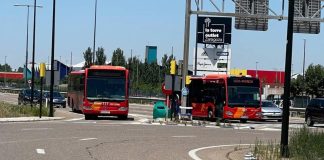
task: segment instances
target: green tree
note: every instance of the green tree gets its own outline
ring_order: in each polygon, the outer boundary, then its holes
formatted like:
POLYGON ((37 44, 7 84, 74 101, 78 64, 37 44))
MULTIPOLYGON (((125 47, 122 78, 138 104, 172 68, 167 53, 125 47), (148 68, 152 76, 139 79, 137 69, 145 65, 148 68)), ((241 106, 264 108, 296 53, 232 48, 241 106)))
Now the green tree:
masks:
POLYGON ((96 60, 95 64, 98 65, 104 65, 106 62, 106 55, 104 53, 104 49, 101 47, 99 47, 96 52, 96 60))
POLYGON ((294 96, 301 95, 301 94, 305 89, 305 85, 303 76, 299 75, 298 75, 296 79, 292 79, 291 82, 291 92, 293 95, 294 96))
POLYGON ((24 68, 23 67, 19 67, 17 71, 18 72, 22 73, 24 70, 24 68))
POLYGON ((172 53, 169 57, 167 54, 163 54, 165 55, 163 56, 161 62, 162 66, 162 70, 161 75, 162 73, 163 77, 167 74, 167 75, 170 74, 170 64, 171 60, 175 59, 174 55, 172 53))
POLYGON ((123 52, 124 51, 119 48, 117 48, 117 49, 113 51, 111 62, 113 66, 122 66, 126 67, 126 62, 123 52))
POLYGON ((12 70, 11 66, 6 63, 7 64, 1 65, 0 63, 0 71, 2 72, 6 72, 4 71, 8 72, 12 72, 12 70))
POLYGON ((324 79, 324 70, 323 66, 319 65, 315 65, 311 64, 312 65, 309 65, 307 69, 305 74, 306 88, 306 92, 311 95, 312 95, 312 98, 315 95, 317 97, 321 95, 320 87, 321 87, 323 79, 324 79))
POLYGON ((92 61, 93 55, 90 47, 89 46, 85 52, 83 52, 83 54, 85 62, 83 69, 84 68, 88 68, 92 65, 92 61))

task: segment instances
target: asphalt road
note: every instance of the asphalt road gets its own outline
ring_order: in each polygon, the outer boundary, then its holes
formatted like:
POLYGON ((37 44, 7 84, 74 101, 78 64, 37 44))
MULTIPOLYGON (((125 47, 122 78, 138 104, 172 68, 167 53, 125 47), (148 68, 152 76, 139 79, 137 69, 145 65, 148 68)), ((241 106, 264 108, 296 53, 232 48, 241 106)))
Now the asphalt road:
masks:
POLYGON ((149 125, 131 124, 132 120, 126 121, 122 121, 111 119, 105 120, 85 121, 59 121, 43 122, 21 123, 0 123, 0 151, 1 159, 21 160, 22 159, 76 159, 81 160, 96 159, 101 160, 111 159, 115 160, 122 159, 131 159, 135 160, 150 159, 173 159, 190 159, 188 152, 193 149, 207 146, 229 144, 238 144, 255 143, 255 139, 278 141, 279 132, 272 132, 253 130, 240 130, 229 128, 209 128, 197 126, 189 127, 154 125, 149 125))

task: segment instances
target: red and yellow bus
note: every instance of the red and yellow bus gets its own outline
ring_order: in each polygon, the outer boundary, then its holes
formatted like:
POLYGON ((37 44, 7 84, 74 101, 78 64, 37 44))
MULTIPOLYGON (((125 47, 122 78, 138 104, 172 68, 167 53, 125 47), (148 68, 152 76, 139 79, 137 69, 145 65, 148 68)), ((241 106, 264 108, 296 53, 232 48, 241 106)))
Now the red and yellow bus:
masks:
POLYGON ((212 74, 201 76, 191 77, 191 82, 189 86, 189 104, 193 107, 192 112, 193 117, 205 117, 211 119, 218 117, 224 119, 233 120, 231 119, 240 120, 241 122, 245 122, 248 120, 259 120, 261 117, 261 86, 260 82, 258 78, 246 77, 235 77, 226 75, 212 74))
POLYGON ((128 70, 123 67, 117 66, 99 65, 97 66, 95 65, 82 71, 71 72, 69 78, 68 104, 72 109, 74 111, 81 111, 85 115, 85 119, 93 119, 100 115, 118 116, 121 119, 127 119, 128 116, 129 104, 128 98, 129 90, 128 70))

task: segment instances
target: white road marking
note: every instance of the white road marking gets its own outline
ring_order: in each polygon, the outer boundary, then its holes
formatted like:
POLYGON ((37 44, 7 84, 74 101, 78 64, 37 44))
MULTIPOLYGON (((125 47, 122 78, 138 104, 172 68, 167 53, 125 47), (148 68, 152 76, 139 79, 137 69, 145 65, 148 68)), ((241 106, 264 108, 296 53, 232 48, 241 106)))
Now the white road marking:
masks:
POLYGON ((71 122, 74 123, 81 124, 85 124, 98 123, 95 121, 85 121, 83 122, 71 122))
POLYGON ((281 129, 275 128, 262 128, 264 129, 260 129, 258 130, 269 131, 281 131, 281 129))
POLYGON ((81 118, 76 118, 65 120, 63 120, 69 122, 70 121, 74 121, 83 120, 85 118, 83 117, 81 118))
POLYGON ((82 141, 95 140, 98 138, 85 138, 84 139, 80 139, 78 140, 82 141))
POLYGON ((174 138, 195 138, 197 136, 189 135, 187 136, 171 136, 174 138))
POLYGON ((32 131, 45 130, 49 130, 53 128, 24 128, 20 130, 25 131, 32 131))
POLYGON ((45 155, 45 150, 43 149, 36 149, 36 151, 38 154, 42 154, 45 155))
POLYGON ((93 126, 100 127, 106 127, 104 126, 109 127, 115 127, 120 126, 122 125, 112 124, 98 124, 93 126))
POLYGON ((147 115, 135 114, 128 114, 131 116, 135 117, 148 118, 152 118, 152 116, 151 115, 147 115))
POLYGON ((144 123, 150 122, 149 121, 149 119, 145 118, 141 118, 143 119, 139 119, 138 121, 144 123))
POLYGON ((194 149, 189 151, 188 153, 191 158, 195 160, 203 160, 197 156, 196 153, 197 152, 201 150, 213 148, 229 147, 238 146, 243 146, 254 145, 252 144, 233 144, 231 145, 227 145, 211 146, 205 147, 194 149))

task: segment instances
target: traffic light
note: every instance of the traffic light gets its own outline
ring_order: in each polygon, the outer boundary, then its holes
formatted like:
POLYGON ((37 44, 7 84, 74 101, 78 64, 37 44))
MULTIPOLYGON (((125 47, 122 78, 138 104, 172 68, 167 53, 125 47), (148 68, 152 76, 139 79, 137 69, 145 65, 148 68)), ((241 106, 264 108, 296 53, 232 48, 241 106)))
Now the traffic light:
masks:
POLYGON ((189 85, 191 82, 190 76, 187 75, 186 78, 186 85, 189 85))
POLYGON ((43 77, 41 78, 45 77, 45 63, 40 63, 40 77, 43 77))
POLYGON ((176 73, 176 62, 177 61, 173 60, 169 63, 171 64, 170 69, 170 73, 171 75, 175 75, 176 73))

